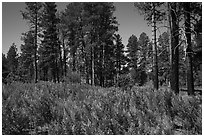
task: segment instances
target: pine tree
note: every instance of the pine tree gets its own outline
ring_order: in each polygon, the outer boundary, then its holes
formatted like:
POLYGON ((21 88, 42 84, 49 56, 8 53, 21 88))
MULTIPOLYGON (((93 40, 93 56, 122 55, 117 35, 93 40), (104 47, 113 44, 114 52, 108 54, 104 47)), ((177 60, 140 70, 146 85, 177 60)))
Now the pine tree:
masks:
POLYGON ((2 82, 6 82, 5 79, 9 73, 8 62, 8 61, 5 54, 2 53, 2 82))
POLYGON ((44 5, 43 19, 42 22, 44 31, 43 32, 43 36, 42 45, 40 49, 40 64, 42 71, 43 69, 44 76, 47 76, 44 78, 46 81, 48 74, 48 70, 50 71, 52 76, 52 80, 55 82, 58 81, 59 83, 59 71, 58 67, 59 63, 58 58, 60 53, 59 48, 60 45, 59 42, 57 30, 57 24, 59 20, 56 17, 56 11, 57 13, 56 4, 53 2, 46 2, 44 5))
POLYGON ((66 20, 66 16, 65 18, 64 13, 63 11, 57 14, 59 19, 59 22, 57 26, 58 30, 58 34, 61 46, 61 54, 60 52, 61 58, 61 72, 63 77, 65 77, 67 72, 67 50, 66 39, 68 35, 67 33, 66 20))
POLYGON ((64 37, 64 41, 66 41, 66 45, 64 44, 63 48, 65 52, 64 57, 68 58, 72 71, 76 71, 82 75, 86 77, 86 83, 89 83, 90 78, 92 85, 98 85, 105 86, 107 82, 113 84, 114 78, 114 66, 112 65, 114 62, 114 42, 113 44, 114 39, 114 35, 117 30, 117 23, 116 19, 113 15, 114 8, 113 3, 98 3, 92 2, 94 3, 70 3, 62 14, 61 20, 63 27, 62 27, 65 32, 63 32, 64 37))
POLYGON ((148 53, 150 50, 150 43, 149 45, 150 41, 149 38, 146 33, 142 32, 144 33, 141 33, 138 41, 138 50, 139 54, 138 59, 139 57, 138 66, 139 64, 138 70, 141 70, 137 72, 140 74, 138 74, 139 76, 139 81, 140 85, 142 85, 146 82, 147 78, 147 73, 149 70, 148 71, 149 67, 148 69, 149 64, 151 64, 151 60, 149 60, 148 53))
POLYGON ((115 82, 118 87, 118 83, 119 77, 122 73, 122 70, 123 68, 126 64, 127 59, 125 55, 124 56, 125 51, 124 51, 125 49, 123 48, 125 48, 123 44, 122 43, 122 39, 120 35, 119 34, 115 34, 115 45, 114 49, 115 59, 115 64, 116 78, 115 82))
POLYGON ((138 82, 138 79, 136 79, 138 74, 137 69, 138 71, 138 41, 136 36, 134 35, 132 35, 128 40, 127 48, 127 52, 128 64, 127 64, 129 68, 133 74, 132 74, 135 80, 135 82, 138 82))
POLYGON ((155 90, 156 89, 160 88, 159 87, 158 78, 158 65, 157 50, 157 43, 156 38, 157 40, 156 33, 156 5, 155 3, 151 3, 152 13, 152 23, 151 21, 152 25, 152 35, 153 49, 152 47, 153 51, 153 71, 154 77, 153 75, 154 80, 153 81, 155 90))
POLYGON ((138 3, 134 3, 134 6, 139 10, 142 15, 144 15, 144 19, 148 21, 149 22, 147 23, 152 25, 152 43, 153 49, 152 47, 153 53, 153 74, 154 74, 153 78, 154 88, 157 89, 159 88, 158 81, 158 68, 157 51, 157 47, 156 42, 157 44, 156 37, 156 23, 162 21, 164 19, 165 11, 164 13, 160 7, 164 4, 163 3, 157 2, 140 2, 138 3))
POLYGON ((25 76, 22 78, 29 80, 29 81, 33 80, 34 68, 35 70, 34 65, 34 52, 35 54, 34 49, 35 51, 34 42, 34 36, 32 31, 28 31, 28 32, 23 34, 22 40, 24 41, 24 45, 23 43, 20 48, 21 48, 21 53, 19 59, 19 68, 20 66, 19 70, 21 74, 21 75, 25 76))
POLYGON ((169 34, 166 32, 165 32, 161 34, 158 39, 158 64, 159 72, 158 76, 159 74, 159 79, 160 85, 164 84, 165 83, 167 84, 169 80, 170 74, 169 76, 170 72, 170 68, 169 53, 170 55, 169 50, 169 34))
POLYGON ((26 2, 26 11, 21 11, 22 15, 24 19, 28 20, 29 23, 32 30, 33 30, 34 34, 34 47, 35 47, 34 54, 34 58, 35 74, 35 82, 39 81, 38 80, 38 63, 37 65, 38 59, 38 33, 40 32, 40 28, 39 23, 40 25, 41 15, 42 3, 38 2, 26 2))
POLYGON ((171 32, 171 47, 170 51, 171 55, 171 61, 170 82, 171 89, 177 94, 179 93, 179 45, 178 47, 179 43, 179 19, 178 12, 179 10, 178 3, 170 3, 169 9, 170 8, 171 32))
POLYGON ((84 11, 83 16, 85 23, 86 24, 84 28, 86 32, 85 34, 89 40, 87 44, 87 48, 90 49, 90 54, 91 60, 90 58, 91 70, 91 76, 92 84, 95 85, 95 81, 99 82, 101 86, 106 85, 105 83, 113 83, 113 79, 114 75, 113 72, 114 68, 110 66, 113 62, 114 61, 110 59, 113 54, 113 49, 114 43, 113 45, 114 34, 117 30, 117 23, 116 19, 113 15, 113 11, 115 10, 113 3, 105 3, 101 2, 103 3, 84 3, 83 8, 84 6, 84 11))
POLYGON ((18 57, 17 48, 14 42, 10 47, 8 52, 7 55, 8 65, 9 71, 13 73, 13 74, 17 74, 18 62, 18 57))
POLYGON ((192 10, 191 19, 192 24, 191 31, 193 36, 192 41, 192 49, 194 53, 193 58, 193 63, 194 79, 195 88, 196 86, 201 87, 202 85, 202 3, 198 2, 195 2, 191 3, 192 10))
POLYGON ((189 95, 193 95, 194 93, 194 87, 193 72, 192 59, 193 53, 191 41, 191 24, 190 20, 191 22, 190 16, 191 18, 191 4, 189 2, 185 2, 183 6, 184 6, 185 23, 185 30, 187 42, 186 45, 187 43, 187 50, 186 48, 187 56, 187 87, 188 93, 189 95))

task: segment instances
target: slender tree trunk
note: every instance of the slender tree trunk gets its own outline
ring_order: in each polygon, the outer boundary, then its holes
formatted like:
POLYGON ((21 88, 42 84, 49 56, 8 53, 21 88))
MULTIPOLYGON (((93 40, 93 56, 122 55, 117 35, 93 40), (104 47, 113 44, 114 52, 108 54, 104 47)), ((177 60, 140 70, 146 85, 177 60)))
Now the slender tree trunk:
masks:
POLYGON ((100 46, 102 47, 101 52, 101 58, 100 56, 101 63, 100 61, 101 65, 101 68, 100 73, 101 71, 100 76, 100 86, 104 87, 104 45, 100 46))
POLYGON ((55 72, 58 84, 59 82, 59 74, 60 70, 59 72, 58 62, 56 58, 55 65, 56 63, 55 67, 56 65, 55 72))
POLYGON ((186 48, 187 56, 187 85, 188 95, 194 95, 194 84, 193 75, 192 60, 192 53, 191 38, 190 20, 190 14, 191 10, 190 8, 190 4, 191 3, 188 2, 184 3, 185 15, 185 30, 187 41, 187 50, 186 48))
POLYGON ((171 58, 172 56, 171 61, 172 59, 171 64, 171 78, 170 82, 171 88, 177 95, 179 92, 179 45, 178 47, 179 41, 179 28, 178 21, 176 13, 178 9, 177 8, 177 3, 172 3, 171 6, 171 19, 172 23, 171 21, 172 27, 171 32, 172 36, 171 43, 171 55, 172 53, 171 58))
POLYGON ((38 18, 37 14, 37 10, 36 8, 35 19, 35 32, 34 36, 35 34, 34 43, 35 47, 34 54, 34 59, 35 73, 35 80, 34 80, 36 84, 38 80, 38 72, 37 59, 37 48, 38 50, 37 41, 37 18, 38 18))
POLYGON ((104 75, 105 67, 105 46, 107 45, 103 44, 103 57, 102 61, 103 73, 102 72, 103 78, 103 87, 105 87, 105 73, 104 75))
POLYGON ((59 55, 60 65, 60 69, 58 69, 59 71, 59 76, 62 77, 63 75, 63 68, 62 57, 61 50, 61 46, 59 44, 58 48, 59 46, 59 55))
POLYGON ((87 54, 85 54, 85 68, 86 72, 85 70, 86 75, 85 73, 86 77, 86 84, 89 84, 89 72, 88 59, 87 54))
POLYGON ((52 67, 51 65, 52 69, 52 75, 53 79, 52 79, 55 84, 56 82, 56 60, 54 59, 52 63, 52 67))
POLYGON ((74 54, 76 54, 74 50, 73 57, 73 66, 72 71, 75 72, 76 70, 76 55, 74 54))
POLYGON ((159 88, 158 81, 158 68, 157 53, 157 46, 156 42, 157 44, 156 39, 156 28, 155 13, 155 6, 153 2, 152 4, 153 11, 152 18, 152 33, 153 49, 153 67, 154 79, 154 83, 153 81, 154 85, 154 88, 157 89, 159 88))
MULTIPOLYGON (((171 51, 172 47, 172 43, 171 45, 172 38, 172 36, 171 29, 172 29, 171 24, 172 20, 171 22, 171 11, 170 4, 171 3, 167 2, 168 12, 167 10, 168 20, 168 25, 169 29, 168 27, 169 41, 169 60, 171 65, 172 63, 172 49, 171 51)), ((170 71, 170 68, 169 69, 170 71)))
POLYGON ((62 42, 63 50, 63 56, 64 70, 64 76, 66 76, 66 53, 65 44, 64 37, 62 41, 64 42, 62 42))
POLYGON ((99 75, 100 81, 100 85, 102 88, 103 83, 102 85, 103 81, 102 83, 103 79, 103 64, 102 66, 103 59, 103 47, 101 45, 100 54, 100 70, 98 71, 100 71, 99 75))
POLYGON ((86 84, 89 84, 89 72, 88 59, 87 54, 85 50, 85 48, 86 46, 84 41, 82 41, 82 44, 84 48, 84 53, 85 63, 84 68, 85 70, 84 71, 86 79, 86 84))
POLYGON ((92 46, 91 51, 92 61, 91 59, 92 63, 91 62, 92 66, 92 84, 94 87, 95 83, 95 79, 94 75, 95 73, 94 66, 95 68, 94 64, 95 66, 94 61, 94 46, 93 48, 92 46))
MULTIPOLYGON (((116 69, 116 86, 119 86, 119 78, 121 71, 121 55, 120 57, 121 53, 120 54, 121 51, 119 47, 118 47, 116 52, 119 54, 116 54, 117 59, 115 60, 117 60, 116 63, 117 63, 116 66, 117 66, 116 69)), ((118 44, 117 46, 119 46, 118 44)))

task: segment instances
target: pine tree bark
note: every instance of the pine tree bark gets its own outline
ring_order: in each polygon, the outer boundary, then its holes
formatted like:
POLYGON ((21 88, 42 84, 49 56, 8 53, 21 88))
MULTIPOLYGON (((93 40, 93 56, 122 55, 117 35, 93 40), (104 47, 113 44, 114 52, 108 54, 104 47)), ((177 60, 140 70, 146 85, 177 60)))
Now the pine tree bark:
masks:
POLYGON ((171 75, 170 85, 172 90, 177 94, 179 94, 179 45, 178 47, 179 43, 179 24, 176 13, 178 9, 177 8, 177 3, 172 3, 171 6, 171 22, 172 26, 171 33, 172 34, 171 45, 171 75))
POLYGON ((188 95, 194 95, 194 84, 193 75, 192 60, 192 52, 191 39, 190 18, 190 14, 191 10, 190 8, 190 4, 191 3, 188 2, 184 3, 185 15, 185 30, 187 41, 187 48, 186 50, 187 58, 186 62, 187 60, 187 85, 188 95))
POLYGON ((153 12, 152 17, 152 33, 153 49, 153 69, 154 77, 153 75, 154 83, 153 81, 154 85, 154 88, 157 89, 159 88, 158 79, 158 66, 157 51, 156 32, 156 28, 155 13, 155 6, 153 2, 152 4, 152 8, 153 12))

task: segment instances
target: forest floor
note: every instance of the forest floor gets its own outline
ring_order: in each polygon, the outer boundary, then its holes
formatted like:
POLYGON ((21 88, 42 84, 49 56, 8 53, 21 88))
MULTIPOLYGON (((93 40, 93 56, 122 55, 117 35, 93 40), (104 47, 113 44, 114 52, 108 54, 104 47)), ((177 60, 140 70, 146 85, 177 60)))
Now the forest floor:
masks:
POLYGON ((15 82, 7 85, 2 84, 2 134, 43 134, 56 135, 60 134, 65 135, 69 134, 80 135, 84 134, 91 135, 107 135, 111 134, 116 135, 138 135, 179 134, 198 134, 202 135, 202 97, 199 93, 195 96, 188 96, 186 92, 181 91, 179 95, 175 95, 168 87, 162 87, 156 91, 155 91, 150 83, 142 87, 134 86, 130 89, 123 89, 114 87, 108 88, 95 87, 93 86, 83 84, 63 83, 40 82, 36 84, 15 82))

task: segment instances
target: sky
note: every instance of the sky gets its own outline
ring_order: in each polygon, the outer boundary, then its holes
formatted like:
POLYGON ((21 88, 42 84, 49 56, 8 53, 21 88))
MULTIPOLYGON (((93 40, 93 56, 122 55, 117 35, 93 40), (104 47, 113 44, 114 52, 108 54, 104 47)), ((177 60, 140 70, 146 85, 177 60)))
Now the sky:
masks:
MULTIPOLYGON (((19 53, 20 49, 20 45, 24 43, 21 40, 22 33, 27 32, 29 29, 29 25, 26 20, 23 20, 22 16, 20 11, 24 11, 25 9, 25 3, 23 2, 2 2, 2 51, 5 55, 8 51, 10 46, 14 43, 17 45, 18 51, 19 53)), ((138 10, 134 7, 133 2, 115 2, 114 4, 116 8, 116 12, 115 10, 114 15, 117 19, 119 24, 119 30, 117 33, 121 35, 123 44, 127 45, 129 37, 133 34, 138 38, 142 32, 145 32, 149 37, 151 40, 151 27, 148 26, 146 21, 144 21, 144 17, 143 16, 139 14, 138 10)), ((56 2, 58 11, 61 11, 65 9, 67 4, 69 3, 61 2, 56 2)))

